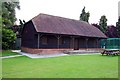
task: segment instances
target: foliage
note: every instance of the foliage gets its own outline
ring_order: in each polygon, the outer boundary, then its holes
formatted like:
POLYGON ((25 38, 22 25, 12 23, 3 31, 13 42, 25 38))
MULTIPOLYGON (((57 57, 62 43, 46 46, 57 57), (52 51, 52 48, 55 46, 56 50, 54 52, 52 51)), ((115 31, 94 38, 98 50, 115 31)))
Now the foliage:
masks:
POLYGON ((21 34, 23 28, 25 23, 26 23, 25 20, 23 20, 19 19, 20 24, 19 27, 19 33, 21 34))
POLYGON ((20 25, 24 25, 25 24, 25 20, 23 20, 19 19, 20 25))
MULTIPOLYGON (((117 30, 116 26, 112 25, 108 26, 107 27, 107 32, 105 34, 107 37, 112 38, 117 38, 118 37, 117 30)), ((92 25, 99 29, 100 31, 100 25, 93 23, 92 25)))
POLYGON ((23 20, 19 19, 19 21, 20 25, 16 25, 12 26, 12 30, 15 32, 17 37, 21 37, 21 33, 25 23, 25 20, 23 20))
POLYGON ((94 23, 92 25, 97 28, 100 29, 100 26, 98 24, 94 23))
POLYGON ((19 2, 15 2, 11 1, 12 2, 3 2, 2 5, 2 22, 1 20, 2 24, 3 25, 1 25, 3 29, 2 30, 2 48, 5 49, 11 49, 14 43, 15 43, 15 37, 16 39, 15 35, 16 37, 15 33, 11 30, 11 28, 15 23, 16 19, 15 14, 15 8, 20 9, 19 2))
POLYGON ((101 16, 99 23, 100 27, 100 30, 104 33, 108 32, 107 31, 107 19, 105 15, 101 16))
POLYGON ((84 7, 81 14, 80 15, 80 20, 88 22, 89 21, 90 13, 85 11, 85 7, 84 7))
POLYGON ((103 56, 99 54, 95 54, 91 55, 72 55, 59 57, 47 58, 40 58, 32 59, 25 56, 18 57, 14 58, 3 59, 2 61, 3 67, 2 72, 3 70, 2 74, 4 78, 118 78, 118 56, 103 56))
POLYGON ((2 48, 2 29, 0 29, 0 51, 2 48))
POLYGON ((16 21, 15 12, 15 8, 16 8, 20 9, 19 2, 3 2, 2 5, 2 21, 3 27, 5 27, 9 28, 14 25, 15 21, 16 21))
POLYGON ((120 38, 120 16, 117 23, 116 21, 117 33, 120 38))
POLYGON ((107 26, 108 28, 106 34, 107 37, 112 38, 117 38, 118 36, 117 32, 117 28, 113 25, 109 26, 107 26))
POLYGON ((16 35, 15 34, 11 29, 3 28, 2 29, 2 49, 12 49, 16 39, 16 35))

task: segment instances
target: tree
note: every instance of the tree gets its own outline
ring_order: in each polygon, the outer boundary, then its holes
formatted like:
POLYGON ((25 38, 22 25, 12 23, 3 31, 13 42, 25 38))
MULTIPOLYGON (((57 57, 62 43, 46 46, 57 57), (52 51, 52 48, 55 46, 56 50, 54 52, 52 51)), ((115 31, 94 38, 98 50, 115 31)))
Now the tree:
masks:
POLYGON ((12 28, 10 29, 12 29, 14 33, 16 33, 17 38, 20 37, 21 37, 22 30, 24 26, 25 22, 26 24, 25 20, 23 20, 19 19, 19 21, 20 25, 16 25, 12 26, 12 28))
POLYGON ((114 25, 110 25, 110 27, 109 25, 106 33, 106 36, 110 38, 117 38, 118 37, 117 33, 117 29, 114 25))
POLYGON ((117 23, 116 21, 116 25, 118 37, 120 37, 120 16, 117 23))
POLYGON ((21 34, 23 28, 25 23, 26 23, 25 20, 23 20, 19 19, 20 24, 19 27, 19 31, 17 31, 21 34))
POLYGON ((15 8, 20 9, 19 2, 3 2, 2 5, 2 21, 3 27, 5 27, 9 28, 13 26, 16 20, 15 12, 15 8))
POLYGON ((100 27, 100 30, 104 33, 108 32, 107 31, 107 19, 105 15, 101 16, 99 23, 100 27))
POLYGON ((0 51, 2 48, 2 24, 1 20, 2 20, 0 16, 0 51))
POLYGON ((12 49, 13 47, 14 42, 15 44, 16 37, 15 33, 10 29, 3 28, 2 31, 2 49, 5 49, 3 50, 8 49, 12 49))
POLYGON ((84 7, 81 14, 80 15, 80 20, 88 22, 89 21, 90 13, 88 11, 86 14, 85 8, 86 7, 84 7))
POLYGON ((94 24, 90 24, 92 25, 99 29, 100 29, 100 26, 96 23, 92 23, 94 24))
POLYGON ((10 1, 12 2, 3 2, 2 5, 2 48, 5 49, 11 49, 12 48, 14 43, 15 43, 15 38, 16 38, 15 34, 11 29, 11 28, 14 24, 16 20, 15 12, 15 8, 16 8, 20 9, 19 2, 14 2, 10 1))

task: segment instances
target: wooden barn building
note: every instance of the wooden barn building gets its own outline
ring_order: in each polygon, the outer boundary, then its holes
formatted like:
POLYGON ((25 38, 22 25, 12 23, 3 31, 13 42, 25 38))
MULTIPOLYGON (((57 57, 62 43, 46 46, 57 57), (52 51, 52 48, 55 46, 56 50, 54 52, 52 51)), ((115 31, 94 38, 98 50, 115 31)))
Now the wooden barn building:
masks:
POLYGON ((39 14, 39 15, 33 18, 25 24, 23 29, 22 34, 21 50, 25 52, 34 53, 44 54, 47 53, 55 53, 60 51, 71 50, 76 50, 90 48, 98 48, 100 47, 99 43, 100 39, 105 38, 107 37, 97 28, 91 25, 90 24, 83 21, 75 20, 61 17, 55 16, 44 14, 39 14))

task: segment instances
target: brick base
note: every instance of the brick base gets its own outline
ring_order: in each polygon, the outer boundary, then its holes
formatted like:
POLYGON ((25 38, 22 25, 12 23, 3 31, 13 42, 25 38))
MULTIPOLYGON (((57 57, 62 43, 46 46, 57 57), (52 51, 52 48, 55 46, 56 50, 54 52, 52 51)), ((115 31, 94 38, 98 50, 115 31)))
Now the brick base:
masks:
POLYGON ((65 53, 66 51, 73 50, 71 49, 37 49, 29 48, 21 47, 21 51, 24 52, 30 53, 33 54, 43 54, 41 55, 46 54, 52 54, 65 53))
MULTIPOLYGON (((21 51, 24 52, 30 53, 33 54, 43 54, 41 55, 46 54, 55 54, 62 53, 66 53, 71 50, 74 50, 72 49, 39 49, 29 48, 21 47, 21 51)), ((82 49, 78 49, 81 50, 91 51, 92 50, 99 51, 100 52, 104 50, 100 48, 87 48, 89 49, 84 48, 82 49)))

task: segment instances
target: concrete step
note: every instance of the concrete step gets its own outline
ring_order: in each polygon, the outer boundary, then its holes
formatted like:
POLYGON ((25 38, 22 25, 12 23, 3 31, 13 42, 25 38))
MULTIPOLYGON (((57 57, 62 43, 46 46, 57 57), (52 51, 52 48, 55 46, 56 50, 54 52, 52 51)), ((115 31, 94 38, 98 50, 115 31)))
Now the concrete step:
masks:
POLYGON ((101 53, 101 51, 99 50, 73 50, 65 52, 67 54, 79 54, 92 53, 101 53))

